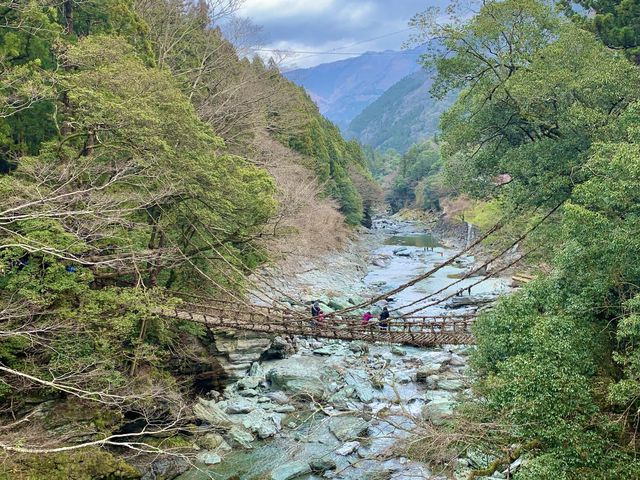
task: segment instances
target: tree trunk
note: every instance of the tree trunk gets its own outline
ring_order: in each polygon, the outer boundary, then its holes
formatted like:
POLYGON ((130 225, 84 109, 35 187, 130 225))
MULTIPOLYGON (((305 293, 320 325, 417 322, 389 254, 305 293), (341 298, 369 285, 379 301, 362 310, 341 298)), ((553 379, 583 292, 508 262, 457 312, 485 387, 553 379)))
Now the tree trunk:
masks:
MULTIPOLYGON (((159 274, 161 270, 160 262, 161 258, 161 254, 160 252, 156 258, 156 265, 152 267, 148 280, 148 287, 157 287, 157 279, 159 274)), ((164 232, 160 229, 159 236, 158 249, 163 249, 165 241, 165 237, 164 232)))
POLYGON ((65 0, 63 4, 63 12, 65 23, 65 33, 69 34, 73 34, 73 0, 65 0))

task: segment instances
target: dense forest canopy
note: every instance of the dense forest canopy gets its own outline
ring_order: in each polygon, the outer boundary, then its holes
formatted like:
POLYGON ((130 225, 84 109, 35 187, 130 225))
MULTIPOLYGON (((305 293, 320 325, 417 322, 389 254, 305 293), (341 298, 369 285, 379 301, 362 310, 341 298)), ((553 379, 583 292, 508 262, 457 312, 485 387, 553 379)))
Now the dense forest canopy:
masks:
POLYGON ((526 227, 549 212, 558 209, 535 235, 520 245, 525 252, 536 249, 534 264, 543 265, 534 281, 479 318, 475 327, 478 345, 474 355, 475 395, 461 410, 459 428, 474 431, 473 425, 491 425, 471 441, 497 456, 492 468, 475 472, 473 478, 491 473, 522 455, 526 460, 514 479, 631 479, 640 476, 637 433, 640 390, 638 318, 640 238, 639 212, 640 158, 637 130, 640 101, 640 71, 635 64, 635 35, 632 30, 638 19, 632 2, 578 2, 595 11, 595 16, 567 19, 559 6, 536 0, 482 1, 474 15, 453 16, 446 22, 432 11, 417 15, 411 22, 422 32, 416 39, 440 37, 446 51, 431 51, 423 57, 424 67, 438 70, 432 93, 442 96, 459 89, 457 100, 441 121, 440 147, 445 183, 454 192, 498 205, 509 223, 526 227))
POLYGON ((640 25, 638 21, 640 14, 640 4, 635 0, 627 0, 623 1, 615 0, 564 0, 560 3, 566 10, 567 14, 581 26, 597 34, 600 39, 610 48, 623 51, 636 65, 640 59, 640 25))
POLYGON ((193 368, 206 368, 210 332, 189 322, 169 321, 158 316, 158 307, 175 303, 174 292, 204 293, 236 298, 250 286, 245 278, 257 266, 280 255, 279 239, 293 234, 307 250, 321 250, 346 231, 344 224, 358 225, 373 206, 376 191, 359 145, 345 141, 302 90, 281 77, 275 64, 241 57, 223 36, 217 24, 238 2, 187 2, 179 0, 1 0, 0 5, 0 191, 0 324, 1 412, 20 422, 20 415, 31 415, 28 405, 57 405, 43 413, 42 425, 25 439, 19 433, 1 448, 14 453, 4 463, 9 478, 38 478, 49 461, 62 465, 51 478, 68 478, 80 455, 90 476, 105 477, 117 472, 135 477, 128 467, 101 450, 75 450, 42 460, 23 454, 61 445, 69 435, 50 438, 43 429, 60 421, 76 427, 80 419, 98 427, 101 439, 122 429, 126 419, 161 428, 183 422, 185 399, 194 392, 193 368))
POLYGON ((211 370, 212 332, 191 322, 165 319, 159 309, 175 306, 185 292, 239 300, 257 284, 248 276, 259 266, 292 252, 303 257, 338 244, 350 225, 367 224, 382 192, 372 179, 384 179, 389 207, 395 212, 409 206, 441 213, 443 198, 470 198, 503 225, 498 242, 516 242, 537 278, 481 315, 474 325, 477 344, 473 354, 474 388, 445 432, 412 440, 410 450, 429 451, 435 441, 451 449, 450 458, 470 445, 497 459, 486 470, 472 472, 471 479, 489 475, 520 457, 524 462, 513 478, 523 480, 640 479, 638 426, 640 422, 640 132, 639 11, 635 1, 593 1, 493 0, 453 5, 446 16, 432 10, 414 16, 415 43, 438 37, 439 45, 422 56, 423 67, 437 71, 431 94, 456 101, 442 117, 438 137, 415 145, 402 154, 365 149, 342 138, 337 127, 321 116, 306 92, 281 76, 275 62, 247 56, 223 36, 219 23, 238 5, 234 0, 0 0, 0 372, 1 452, 4 478, 138 478, 138 471, 102 446, 129 448, 119 435, 135 433, 145 453, 159 453, 156 434, 165 442, 188 424, 188 399, 212 386, 195 375, 211 370))

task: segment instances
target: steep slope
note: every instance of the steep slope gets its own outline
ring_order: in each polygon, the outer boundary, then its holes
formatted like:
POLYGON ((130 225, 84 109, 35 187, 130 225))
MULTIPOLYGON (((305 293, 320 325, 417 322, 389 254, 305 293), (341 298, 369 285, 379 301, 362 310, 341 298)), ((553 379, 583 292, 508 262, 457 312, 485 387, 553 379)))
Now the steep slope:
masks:
POLYGON ((432 76, 427 72, 420 70, 405 77, 391 87, 381 96, 362 111, 349 125, 346 130, 347 135, 358 140, 365 145, 384 150, 393 149, 401 153, 406 152, 410 146, 433 136, 437 132, 440 115, 453 103, 454 96, 441 100, 433 99, 429 93, 432 83, 432 76))
POLYGON ((284 74, 286 78, 305 88, 320 109, 321 113, 344 130, 353 118, 397 82, 420 68, 416 62, 422 50, 398 51, 372 52, 354 58, 323 64, 310 68, 294 70, 284 74))

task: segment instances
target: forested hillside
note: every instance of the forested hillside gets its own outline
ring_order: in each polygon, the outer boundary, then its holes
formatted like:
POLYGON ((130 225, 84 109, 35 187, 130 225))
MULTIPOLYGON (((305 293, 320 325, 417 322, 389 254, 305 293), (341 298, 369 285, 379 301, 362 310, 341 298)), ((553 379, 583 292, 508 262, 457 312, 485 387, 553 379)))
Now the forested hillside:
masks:
POLYGON ((345 236, 346 226, 361 223, 370 204, 372 186, 359 145, 344 140, 335 126, 323 118, 304 91, 282 77, 275 65, 239 57, 216 26, 230 2, 185 2, 178 0, 1 0, 0 5, 0 191, 0 400, 3 428, 1 479, 139 478, 133 467, 99 447, 109 445, 144 453, 158 452, 158 436, 171 437, 186 423, 189 398, 207 383, 195 375, 211 370, 211 332, 189 322, 163 319, 157 308, 174 304, 176 292, 203 293, 236 298, 250 286, 246 278, 257 265, 281 257, 288 242, 295 242, 299 253, 310 254, 334 247, 345 236), (137 442, 132 446, 117 435, 134 432, 137 442))
POLYGON ((400 153, 405 153, 412 145, 433 138, 437 133, 441 114, 452 104, 455 97, 454 93, 443 99, 433 99, 429 92, 433 79, 433 74, 422 70, 404 78, 392 86, 350 122, 345 132, 348 136, 356 139, 362 144, 382 151, 392 149, 400 153))
POLYGON ((478 319, 475 328, 478 345, 474 353, 475 393, 459 410, 457 428, 424 435, 410 446, 416 455, 434 454, 441 462, 461 449, 479 449, 493 459, 488 468, 471 472, 468 478, 485 478, 517 461, 523 463, 513 479, 640 479, 638 429, 640 406, 639 329, 640 241, 640 155, 638 131, 640 107, 640 72, 637 65, 637 11, 620 2, 577 2, 595 11, 584 18, 575 13, 569 19, 551 4, 536 0, 484 1, 472 17, 466 12, 449 23, 436 22, 433 12, 417 15, 412 22, 424 36, 441 38, 448 54, 433 52, 424 58, 425 65, 439 72, 431 92, 442 97, 460 90, 456 102, 442 119, 441 154, 447 185, 457 193, 492 204, 500 239, 507 245, 516 242, 537 278, 478 319))
POLYGON ((404 154, 400 154, 393 150, 380 151, 365 147, 365 154, 369 168, 373 175, 381 184, 385 193, 385 201, 393 214, 405 208, 413 208, 436 211, 440 211, 440 200, 448 194, 448 188, 445 184, 442 169, 440 147, 433 139, 415 144, 404 154))

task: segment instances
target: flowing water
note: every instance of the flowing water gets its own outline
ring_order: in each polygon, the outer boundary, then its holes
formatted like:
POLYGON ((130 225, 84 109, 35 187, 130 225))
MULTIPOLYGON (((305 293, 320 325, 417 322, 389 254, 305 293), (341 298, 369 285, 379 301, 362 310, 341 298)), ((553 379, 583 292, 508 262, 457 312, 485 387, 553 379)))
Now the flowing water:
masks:
MULTIPOLYGON (((408 460, 397 453, 395 447, 401 439, 406 438, 425 417, 437 422, 452 409, 457 394, 467 388, 465 374, 467 347, 423 349, 376 344, 363 351, 346 342, 300 339, 299 350, 292 358, 263 362, 260 369, 267 374, 254 398, 255 408, 268 413, 279 426, 278 433, 266 439, 252 442, 250 448, 233 447, 232 451, 220 452, 221 464, 198 467, 181 476, 181 480, 199 480, 207 478, 248 480, 269 479, 277 480, 330 478, 351 480, 384 478, 394 480, 433 478, 426 465, 408 460), (272 414, 273 409, 265 396, 277 390, 286 391, 295 410, 284 414, 272 414), (314 473, 303 468, 310 460, 324 460, 335 464, 335 468, 314 473), (415 377, 421 372, 428 377, 418 384, 415 377)), ((371 261, 367 274, 351 292, 343 292, 346 297, 354 291, 371 294, 388 291, 427 271, 454 255, 455 251, 444 246, 433 237, 416 230, 414 225, 402 224, 392 230, 380 228, 369 238, 371 261)), ((405 312, 414 310, 475 283, 480 277, 466 279, 429 299, 429 294, 449 285, 473 264, 474 258, 468 256, 389 299, 388 305, 391 311, 405 312)), ((507 290, 506 282, 499 279, 490 279, 473 288, 472 295, 493 295, 507 290)), ((445 303, 425 308, 424 314, 448 313, 445 303)), ((227 387, 226 396, 229 402, 244 392, 235 386, 227 387)), ((235 423, 247 427, 250 423, 245 415, 230 415, 235 423)))
POLYGON ((422 248, 427 248, 440 247, 441 243, 431 234, 416 234, 412 235, 396 235, 388 237, 383 241, 384 245, 406 246, 410 246, 422 248))
MULTIPOLYGON (((421 275, 447 260, 457 253, 456 250, 443 246, 433 237, 427 234, 411 234, 411 229, 416 227, 410 224, 403 227, 408 233, 389 235, 382 234, 382 244, 372 252, 380 261, 377 266, 372 266, 364 280, 371 290, 389 291, 416 277, 421 275)), ((433 303, 459 291, 469 294, 468 289, 472 285, 470 293, 475 296, 494 296, 509 290, 505 280, 498 278, 490 278, 472 287, 482 277, 476 276, 460 279, 475 261, 474 256, 468 255, 460 258, 451 265, 442 268, 426 279, 394 296, 389 307, 395 308, 412 303, 409 307, 399 308, 399 311, 405 313, 433 303), (429 295, 442 289, 445 290, 435 296, 429 295), (458 283, 448 287, 459 279, 458 283)), ((451 313, 446 308, 447 302, 420 310, 416 314, 434 315, 451 313)))

